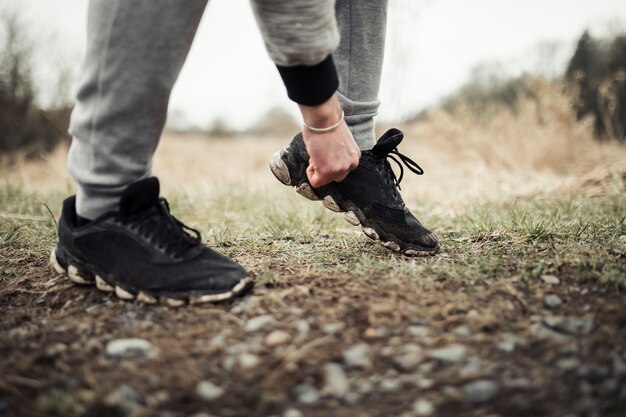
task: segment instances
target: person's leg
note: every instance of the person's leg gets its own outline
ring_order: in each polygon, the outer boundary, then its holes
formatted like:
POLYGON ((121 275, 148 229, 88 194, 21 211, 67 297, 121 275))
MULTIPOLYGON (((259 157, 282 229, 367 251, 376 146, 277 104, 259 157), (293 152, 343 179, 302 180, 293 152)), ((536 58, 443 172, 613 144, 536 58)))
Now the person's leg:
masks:
POLYGON ((352 132, 355 139, 361 150, 371 149, 376 143, 373 118, 376 114, 380 103, 378 97, 383 61, 387 14, 387 0, 371 2, 355 0, 336 0, 336 16, 341 38, 339 46, 333 55, 340 82, 338 93, 345 115, 346 121, 352 132))
POLYGON ((89 8, 87 50, 75 107, 71 118, 70 133, 73 139, 68 158, 68 167, 78 184, 76 205, 78 215, 92 220, 105 212, 116 211, 123 191, 130 184, 150 175, 152 158, 165 122, 170 93, 185 60, 206 4, 208 0, 91 0, 89 8))
POLYGON ((207 0, 92 0, 90 4, 86 61, 70 130, 73 138, 68 165, 79 186, 78 193, 64 201, 58 226, 58 241, 50 256, 50 263, 56 272, 67 276, 72 282, 83 285, 95 285, 100 291, 113 292, 121 299, 177 306, 187 303, 216 302, 245 294, 253 284, 242 266, 204 245, 199 232, 186 226, 172 215, 165 199, 161 198, 158 178, 150 177, 151 160, 165 122, 170 93, 188 52, 207 0), (81 220, 76 214, 90 221, 81 220))

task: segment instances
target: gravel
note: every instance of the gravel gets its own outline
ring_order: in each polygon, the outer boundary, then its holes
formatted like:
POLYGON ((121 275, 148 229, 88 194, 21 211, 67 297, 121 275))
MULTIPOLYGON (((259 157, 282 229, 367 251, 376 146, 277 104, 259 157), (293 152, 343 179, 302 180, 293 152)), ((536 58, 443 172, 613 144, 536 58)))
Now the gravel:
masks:
POLYGON ((296 409, 292 408, 288 409, 287 409, 283 415, 283 417, 302 417, 304 416, 303 413, 296 409))
POLYGON ((339 364, 333 363, 329 363, 324 366, 325 382, 325 387, 324 391, 330 395, 340 398, 344 396, 348 392, 349 386, 349 381, 343 369, 339 364))
POLYGON ((296 322, 296 328, 300 334, 308 334, 310 330, 310 326, 307 320, 301 319, 296 322))
POLYGON ((558 285, 560 282, 559 278, 553 275, 549 275, 545 274, 547 275, 541 275, 541 277, 540 277, 543 282, 550 285, 558 285))
POLYGON ((220 387, 216 385, 209 381, 201 381, 197 386, 196 390, 196 394, 205 401, 210 402, 214 401, 220 397, 224 394, 224 390, 220 387))
POLYGON ((401 355, 395 356, 393 358, 394 363, 400 368, 406 371, 412 370, 414 368, 424 359, 424 353, 422 348, 418 345, 413 344, 405 345, 405 353, 401 355))
POLYGON ((434 405, 429 401, 425 399, 419 399, 414 402, 413 406, 413 410, 417 416, 429 416, 433 414, 434 410, 434 405))
POLYGON ((118 358, 143 357, 154 358, 157 356, 156 351, 151 343, 147 340, 136 338, 129 338, 125 339, 117 339, 109 342, 106 347, 106 354, 111 357, 118 358))
POLYGON ((553 309, 557 308, 562 305, 562 301, 560 297, 558 295, 550 294, 551 295, 546 295, 544 298, 544 305, 549 308, 553 309))
POLYGON ((274 317, 270 315, 262 315, 250 319, 246 322, 245 329, 248 332, 255 332, 263 329, 275 323, 274 317))
POLYGON ((479 404, 487 402, 494 398, 500 391, 500 387, 497 382, 490 380, 477 380, 463 385, 462 389, 465 394, 470 401, 476 404, 479 404))
POLYGON ((318 390, 314 386, 310 384, 305 383, 299 385, 294 388, 294 393, 297 399, 301 403, 310 405, 316 403, 320 398, 320 394, 318 390))
POLYGON ((254 368, 259 365, 261 361, 259 357, 258 356, 251 353, 246 352, 239 355, 237 359, 238 365, 239 363, 240 368, 245 369, 250 369, 254 368))
POLYGON ((142 399, 138 392, 130 386, 123 384, 107 395, 104 400, 105 405, 106 405, 117 410, 117 414, 124 416, 131 414, 136 408, 140 406, 142 399))
POLYGON ((427 355, 430 358, 446 362, 459 362, 465 359, 466 355, 466 347, 458 344, 454 344, 449 346, 442 348, 430 350, 427 355))
POLYGON ((421 325, 412 325, 408 327, 408 332, 411 336, 418 337, 426 337, 429 335, 430 331, 428 327, 421 325))
POLYGON ((360 343, 349 348, 343 352, 343 358, 345 362, 349 367, 369 369, 372 365, 372 354, 371 349, 369 345, 365 343, 360 343))
POLYGON ((285 343, 291 339, 290 334, 284 331, 280 330, 276 330, 267 335, 264 341, 265 345, 269 347, 273 347, 281 345, 285 343))

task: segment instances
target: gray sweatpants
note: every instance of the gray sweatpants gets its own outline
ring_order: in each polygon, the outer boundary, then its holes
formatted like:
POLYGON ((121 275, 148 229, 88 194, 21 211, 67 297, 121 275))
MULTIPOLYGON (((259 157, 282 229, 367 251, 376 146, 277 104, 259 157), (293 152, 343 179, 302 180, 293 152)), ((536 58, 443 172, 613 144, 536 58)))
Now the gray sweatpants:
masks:
MULTIPOLYGON (((73 138, 68 158, 68 168, 78 184, 77 199, 77 214, 92 220, 105 212, 117 210, 121 193, 130 184, 151 175, 152 158, 164 126, 171 91, 188 53, 207 0, 91 0, 89 8, 87 49, 75 107, 71 117, 70 132, 73 138)), ((349 126, 361 150, 370 149, 375 143, 373 118, 379 106, 378 95, 384 47, 387 1, 337 0, 335 10, 340 39, 337 47, 336 29, 323 28, 332 16, 322 15, 316 16, 310 5, 311 1, 300 0, 303 10, 298 10, 298 0, 253 0, 254 10, 270 56, 279 65, 291 65, 319 61, 332 51, 340 81, 338 94, 349 126), (310 13, 311 30, 324 30, 325 37, 312 37, 312 41, 325 43, 308 49, 319 55, 303 54, 308 48, 284 40, 294 38, 271 28, 298 26, 289 23, 290 16, 276 11, 290 4, 294 14, 310 13), (278 25, 270 20, 287 18, 278 25)))

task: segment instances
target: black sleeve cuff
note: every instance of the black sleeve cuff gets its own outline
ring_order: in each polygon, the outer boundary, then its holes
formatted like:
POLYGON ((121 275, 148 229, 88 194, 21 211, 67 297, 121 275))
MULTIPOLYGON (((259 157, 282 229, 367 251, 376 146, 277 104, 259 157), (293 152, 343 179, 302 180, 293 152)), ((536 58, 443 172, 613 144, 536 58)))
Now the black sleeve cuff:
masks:
POLYGON ((329 99, 338 88, 339 82, 336 69, 331 55, 330 55, 320 63, 312 66, 303 65, 288 67, 277 65, 278 70, 286 87, 289 98, 299 104, 310 106, 315 106, 323 103, 329 99))

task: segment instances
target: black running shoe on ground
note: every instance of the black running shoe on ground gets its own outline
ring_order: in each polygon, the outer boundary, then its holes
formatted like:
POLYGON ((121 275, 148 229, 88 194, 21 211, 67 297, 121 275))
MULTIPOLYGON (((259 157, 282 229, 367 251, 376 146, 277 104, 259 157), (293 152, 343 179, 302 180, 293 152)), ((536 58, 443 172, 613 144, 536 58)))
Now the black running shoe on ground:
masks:
POLYGON ((59 224, 57 247, 51 253, 50 262, 58 273, 67 275, 73 283, 95 285, 102 291, 113 292, 120 298, 126 300, 136 299, 149 305, 159 302, 171 306, 177 306, 187 303, 193 304, 222 301, 246 293, 253 285, 244 268, 230 259, 210 249, 202 243, 199 232, 186 226, 170 214, 169 207, 165 199, 159 197, 159 182, 155 177, 142 180, 129 186, 122 196, 118 213, 105 214, 97 219, 80 225, 75 209, 75 195, 65 200, 59 224))
POLYGON ((372 150, 362 151, 359 166, 348 174, 344 181, 332 183, 316 189, 312 188, 307 178, 306 171, 309 159, 301 133, 297 134, 288 146, 276 152, 271 159, 270 168, 276 178, 284 184, 295 187, 298 193, 311 200, 322 200, 324 206, 332 211, 345 213, 345 220, 354 225, 361 225, 364 233, 370 238, 378 241, 389 250, 409 256, 430 255, 438 252, 439 246, 436 236, 422 225, 406 207, 399 192, 399 185, 403 175, 402 161, 408 169, 420 176, 424 171, 412 160, 398 152, 397 147, 403 139, 403 133, 396 129, 390 129, 380 139, 372 150), (396 177, 387 158, 394 160, 400 168, 400 176, 396 177))

